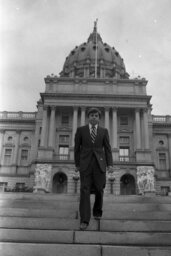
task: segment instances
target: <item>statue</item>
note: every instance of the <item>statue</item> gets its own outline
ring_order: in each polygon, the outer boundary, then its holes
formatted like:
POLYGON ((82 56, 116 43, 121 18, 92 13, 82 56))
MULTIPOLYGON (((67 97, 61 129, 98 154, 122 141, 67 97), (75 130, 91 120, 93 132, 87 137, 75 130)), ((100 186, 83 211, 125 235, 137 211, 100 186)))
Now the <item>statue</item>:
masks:
POLYGON ((51 175, 51 170, 52 166, 48 164, 37 164, 35 170, 35 181, 34 192, 42 191, 47 192, 49 192, 50 187, 51 175))
POLYGON ((137 169, 137 183, 139 191, 140 194, 144 194, 146 192, 155 192, 155 185, 154 172, 155 172, 153 167, 151 166, 138 166, 137 169))

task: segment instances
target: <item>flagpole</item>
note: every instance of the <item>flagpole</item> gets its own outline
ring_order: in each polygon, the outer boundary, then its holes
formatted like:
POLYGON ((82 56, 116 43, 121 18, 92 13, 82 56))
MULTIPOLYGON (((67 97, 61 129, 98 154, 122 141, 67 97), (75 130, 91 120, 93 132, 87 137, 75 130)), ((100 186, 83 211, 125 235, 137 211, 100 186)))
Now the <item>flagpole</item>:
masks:
POLYGON ((95 24, 95 47, 96 45, 95 54, 95 78, 97 78, 97 23, 98 19, 96 19, 95 24))

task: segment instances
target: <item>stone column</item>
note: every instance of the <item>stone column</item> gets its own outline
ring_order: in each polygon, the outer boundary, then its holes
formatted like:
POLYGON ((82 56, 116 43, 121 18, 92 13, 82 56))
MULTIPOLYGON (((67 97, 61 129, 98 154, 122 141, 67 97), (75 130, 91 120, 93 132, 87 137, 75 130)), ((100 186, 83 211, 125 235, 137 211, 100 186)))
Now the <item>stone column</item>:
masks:
POLYGON ((38 144, 39 140, 39 134, 40 128, 39 123, 36 122, 36 126, 34 135, 34 139, 33 144, 31 148, 31 160, 36 159, 37 155, 38 144))
POLYGON ((112 111, 112 117, 113 131, 112 144, 112 148, 115 148, 116 150, 117 146, 117 108, 113 108, 112 111))
POLYGON ((140 124, 140 109, 135 109, 135 115, 136 129, 136 149, 141 149, 141 139, 140 124))
POLYGON ((43 111, 43 116, 42 125, 41 140, 40 146, 43 147, 47 146, 46 145, 47 139, 46 135, 47 136, 47 114, 48 107, 46 106, 44 106, 43 111))
POLYGON ((16 131, 16 138, 15 149, 14 153, 13 162, 15 165, 18 165, 18 155, 19 147, 20 135, 21 131, 19 130, 20 131, 16 131))
POLYGON ((73 118, 72 133, 72 146, 74 146, 74 140, 77 127, 78 117, 78 107, 74 107, 73 110, 73 118))
MULTIPOLYGON (((171 134, 169 134, 168 137, 169 151, 169 169, 171 170, 171 134)), ((171 172, 170 173, 170 178, 171 176, 171 172)))
POLYGON ((1 130, 0 133, 0 158, 1 160, 0 161, 2 165, 2 157, 3 149, 4 139, 4 135, 5 131, 3 130, 1 130))
POLYGON ((144 135, 145 149, 149 149, 149 135, 148 120, 148 109, 143 109, 143 123, 144 135))
POLYGON ((85 125, 85 107, 81 107, 81 126, 85 125))
POLYGON ((55 111, 56 109, 53 105, 51 108, 50 123, 49 134, 49 138, 48 145, 50 147, 54 147, 54 143, 55 131, 55 111))
MULTIPOLYGON (((105 128, 107 128, 109 132, 109 108, 105 108, 105 128)), ((110 132, 109 133, 110 133, 110 132)))

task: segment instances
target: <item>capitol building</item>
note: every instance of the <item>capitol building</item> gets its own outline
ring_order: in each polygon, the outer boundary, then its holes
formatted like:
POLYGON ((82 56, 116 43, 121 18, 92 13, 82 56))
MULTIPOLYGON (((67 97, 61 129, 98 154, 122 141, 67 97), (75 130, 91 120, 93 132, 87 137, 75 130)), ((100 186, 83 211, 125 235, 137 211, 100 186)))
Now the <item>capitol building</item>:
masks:
POLYGON ((118 50, 103 42, 95 23, 93 31, 89 36, 87 40, 74 48, 65 59, 63 68, 59 75, 49 75, 45 77, 45 89, 40 94, 40 98, 37 103, 37 112, 10 112, 6 111, 0 112, 0 189, 4 191, 34 191, 36 184, 36 171, 46 170, 49 178, 46 192, 55 193, 79 193, 79 177, 75 176, 74 153, 74 138, 77 127, 87 124, 87 110, 91 107, 98 107, 102 113, 100 125, 108 129, 110 138, 114 163, 114 176, 107 174, 105 193, 115 195, 137 195, 141 193, 138 183, 138 170, 154 170, 154 190, 157 195, 168 195, 171 191, 171 116, 157 116, 152 114, 151 96, 147 95, 146 88, 149 82, 144 78, 139 77, 132 79, 127 72, 124 61, 118 50))

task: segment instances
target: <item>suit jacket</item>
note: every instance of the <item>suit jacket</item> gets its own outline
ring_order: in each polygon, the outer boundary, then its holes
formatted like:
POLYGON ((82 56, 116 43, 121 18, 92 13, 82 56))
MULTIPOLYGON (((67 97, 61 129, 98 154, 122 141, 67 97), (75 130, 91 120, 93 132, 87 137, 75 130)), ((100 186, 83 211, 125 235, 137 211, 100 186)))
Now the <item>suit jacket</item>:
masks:
POLYGON ((75 163, 76 167, 80 167, 80 172, 85 171, 87 168, 91 160, 93 154, 94 154, 98 162, 101 171, 104 172, 106 171, 106 166, 112 166, 113 162, 111 148, 109 141, 109 139, 108 130, 104 128, 98 126, 97 130, 97 134, 94 143, 92 143, 89 127, 89 125, 84 125, 86 126, 78 127, 75 136, 75 142, 74 153, 75 163))

